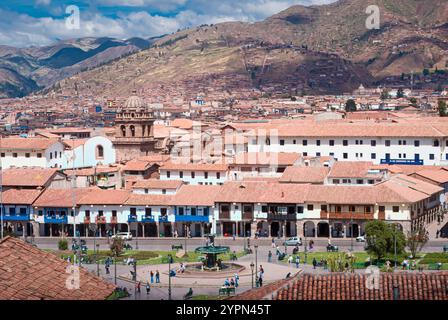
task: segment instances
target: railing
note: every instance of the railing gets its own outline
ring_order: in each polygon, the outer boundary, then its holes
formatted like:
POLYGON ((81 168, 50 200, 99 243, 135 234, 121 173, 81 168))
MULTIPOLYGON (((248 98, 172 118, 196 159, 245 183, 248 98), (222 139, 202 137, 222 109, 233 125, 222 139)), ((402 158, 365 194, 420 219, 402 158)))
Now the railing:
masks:
POLYGON ((297 217, 295 213, 293 214, 282 214, 268 213, 267 218, 268 220, 285 221, 293 221, 297 220, 297 217))
POLYGON ((160 215, 158 219, 159 222, 168 222, 168 215, 160 215))
POLYGON ((154 216, 144 216, 141 218, 141 222, 146 223, 150 223, 155 222, 155 220, 154 216))
POLYGON ((44 221, 45 223, 62 224, 67 224, 68 220, 67 216, 44 216, 44 221))
POLYGON ((89 218, 91 217, 84 217, 84 224, 90 224, 91 219, 89 218))
POLYGON ((242 217, 243 220, 253 220, 253 212, 243 212, 242 217))
POLYGON ((129 215, 128 218, 128 222, 137 222, 137 215, 129 215))
POLYGON ((202 216, 184 215, 175 215, 175 221, 178 222, 209 222, 209 216, 202 216))
POLYGON ((106 217, 104 216, 97 216, 95 220, 97 224, 105 224, 106 222, 106 217))
POLYGON ((402 165, 422 165, 424 164, 423 160, 419 159, 381 159, 380 163, 383 164, 388 164, 393 165, 391 164, 402 165))
POLYGON ((221 211, 219 214, 219 219, 230 219, 230 211, 221 211))
POLYGON ((30 215, 28 214, 20 214, 16 215, 6 214, 7 215, 3 215, 3 220, 8 221, 26 221, 30 220, 30 215))
POLYGON ((333 212, 321 211, 320 215, 321 219, 345 219, 350 220, 348 219, 359 220, 373 220, 374 218, 374 214, 372 213, 358 212, 333 212))

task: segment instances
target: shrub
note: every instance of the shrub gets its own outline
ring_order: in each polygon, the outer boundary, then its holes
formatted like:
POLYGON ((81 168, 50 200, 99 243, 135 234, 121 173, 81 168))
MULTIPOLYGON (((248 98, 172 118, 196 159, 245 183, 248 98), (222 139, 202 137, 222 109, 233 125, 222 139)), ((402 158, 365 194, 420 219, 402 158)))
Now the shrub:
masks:
POLYGON ((65 239, 60 239, 58 242, 58 249, 62 251, 67 250, 68 248, 68 241, 65 239))

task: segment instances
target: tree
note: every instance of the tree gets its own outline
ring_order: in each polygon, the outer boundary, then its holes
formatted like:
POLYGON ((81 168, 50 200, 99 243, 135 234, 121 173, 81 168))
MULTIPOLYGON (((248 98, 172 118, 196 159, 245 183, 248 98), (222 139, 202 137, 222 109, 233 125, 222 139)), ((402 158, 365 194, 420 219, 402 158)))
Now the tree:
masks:
POLYGON ((417 107, 417 99, 414 97, 410 98, 409 100, 412 106, 417 107))
POLYGON ((386 100, 390 98, 389 91, 386 89, 384 89, 381 93, 380 99, 382 100, 386 100))
POLYGON ((357 110, 356 103, 353 99, 348 99, 345 105, 345 111, 348 112, 355 112, 357 110))
POLYGON ((404 96, 404 92, 402 88, 399 88, 397 92, 397 98, 403 98, 404 96))
POLYGON ((439 115, 440 117, 444 117, 448 116, 446 102, 442 100, 439 100, 438 103, 438 109, 439 115))
POLYGON ((398 255, 403 252, 405 247, 406 241, 405 237, 402 231, 392 225, 380 220, 375 220, 367 223, 365 227, 367 248, 368 253, 377 257, 377 260, 380 260, 389 254, 393 254, 395 251, 395 239, 396 241, 396 250, 398 255))
POLYGON ((416 257, 417 253, 419 253, 427 242, 429 238, 428 235, 428 231, 422 226, 421 226, 416 229, 409 232, 408 231, 407 240, 407 245, 411 251, 412 257, 416 257))
POLYGON ((124 248, 124 239, 123 239, 119 237, 115 237, 114 236, 113 241, 110 247, 111 252, 114 257, 117 257, 123 252, 124 248))

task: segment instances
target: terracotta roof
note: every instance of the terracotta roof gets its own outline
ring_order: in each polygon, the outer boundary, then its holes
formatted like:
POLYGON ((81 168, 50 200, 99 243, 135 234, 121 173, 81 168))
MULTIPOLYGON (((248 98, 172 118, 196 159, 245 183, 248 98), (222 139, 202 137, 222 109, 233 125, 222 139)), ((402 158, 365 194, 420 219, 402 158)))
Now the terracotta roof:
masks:
POLYGON ((375 290, 370 289, 366 286, 368 274, 361 273, 332 273, 319 275, 311 274, 303 274, 290 286, 279 291, 275 298, 277 300, 394 300, 394 286, 398 286, 399 300, 448 300, 448 272, 425 273, 409 272, 387 273, 380 272, 379 289, 375 290))
POLYGON ((144 160, 133 159, 125 163, 122 169, 126 171, 144 171, 148 169, 152 164, 150 161, 144 160))
POLYGON ((177 189, 183 184, 183 180, 166 180, 152 179, 148 179, 146 180, 138 180, 133 186, 134 189, 177 189))
POLYGON ((285 170, 281 177, 279 181, 283 183, 290 183, 288 182, 297 183, 323 183, 330 169, 327 167, 312 167, 306 166, 304 167, 288 166, 285 170))
POLYGON ((147 206, 154 205, 160 205, 167 206, 171 204, 173 195, 146 194, 131 194, 124 204, 128 205, 143 206, 149 205, 147 206))
POLYGON ((16 238, 7 237, 0 242, 0 300, 104 300, 113 293, 115 286, 94 275, 83 268, 80 269, 80 289, 70 289, 65 286, 69 275, 66 271, 69 264, 55 255, 41 250, 16 238))
POLYGON ((88 192, 77 200, 77 203, 81 205, 120 205, 124 204, 131 194, 127 191, 121 190, 112 190, 94 189, 88 192))
POLYGON ((403 175, 399 174, 401 175, 392 176, 388 183, 393 183, 408 187, 410 189, 418 191, 426 194, 429 195, 435 194, 444 190, 444 189, 440 187, 435 185, 409 176, 403 175))
POLYGON ((73 205, 73 193, 74 195, 74 199, 76 204, 78 204, 80 199, 88 193, 92 191, 92 188, 74 188, 73 191, 70 189, 46 189, 38 199, 34 202, 33 206, 40 207, 50 207, 71 208, 73 205))
POLYGON ((57 172, 57 169, 49 168, 11 168, 2 170, 2 182, 3 186, 41 187, 45 186, 54 176, 57 172))
POLYGON ((70 177, 73 173, 77 176, 92 176, 96 174, 118 172, 119 168, 118 167, 110 166, 104 167, 98 166, 98 167, 78 169, 72 170, 64 170, 65 174, 70 177))
POLYGON ((37 198, 42 192, 41 190, 29 189, 9 189, 3 192, 2 193, 2 199, 1 197, 2 204, 7 205, 31 205, 37 198))
POLYGON ((183 185, 177 193, 173 195, 172 204, 175 205, 183 205, 187 206, 191 205, 204 206, 213 206, 215 202, 216 196, 220 193, 222 188, 221 186, 207 185, 183 185))
POLYGON ((45 150, 59 141, 57 139, 35 138, 22 138, 16 137, 14 138, 0 138, 0 149, 20 149, 20 150, 24 149, 45 150))
POLYGON ((441 184, 443 183, 447 183, 448 181, 448 170, 441 169, 439 170, 424 170, 416 172, 415 174, 422 177, 433 181, 441 184))
POLYGON ((336 161, 333 165, 330 172, 328 176, 330 178, 362 178, 367 176, 369 169, 373 166, 373 162, 361 161, 336 161))

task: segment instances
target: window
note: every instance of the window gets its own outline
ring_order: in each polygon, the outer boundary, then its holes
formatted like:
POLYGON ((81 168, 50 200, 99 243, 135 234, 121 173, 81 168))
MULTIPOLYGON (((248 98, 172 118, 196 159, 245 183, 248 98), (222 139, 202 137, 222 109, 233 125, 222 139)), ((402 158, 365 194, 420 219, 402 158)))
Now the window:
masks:
POLYGON ((435 158, 434 154, 429 154, 429 158, 430 160, 434 160, 435 158))
POLYGON ((184 215, 184 208, 183 207, 179 207, 178 210, 178 215, 184 215))
POLYGON ((54 158, 53 157, 52 153, 50 153, 50 159, 54 158))
POLYGON ((343 153, 343 157, 344 159, 348 159, 348 153, 343 153))
POLYGON ((371 146, 376 146, 376 140, 371 140, 371 146))
POLYGON ((208 172, 204 172, 204 178, 207 179, 208 179, 208 172))
POLYGON ((369 206, 365 206, 365 213, 371 213, 371 207, 369 206))
POLYGON ((194 179, 195 177, 195 172, 191 172, 191 178, 194 179))
POLYGON ((320 146, 320 140, 316 140, 316 145, 319 146, 320 146))
POLYGON ((133 125, 130 126, 131 136, 134 137, 135 137, 135 126, 133 125))
POLYGON ((361 179, 357 179, 357 184, 363 184, 364 181, 361 179))
POLYGON ((90 217, 90 210, 85 210, 85 215, 86 217, 90 217))
POLYGON ((392 208, 394 213, 400 212, 399 211, 399 206, 393 206, 392 208))
POLYGON ((196 210, 197 212, 196 208, 193 208, 192 206, 191 211, 191 215, 194 216, 196 215, 196 210))
POLYGON ((169 172, 171 171, 167 171, 166 174, 167 178, 170 178, 171 173, 169 172))
POLYGON ((25 157, 28 158, 30 158, 30 153, 25 153, 25 157))
POLYGON ((265 141, 266 145, 270 145, 270 139, 268 138, 267 137, 265 141))
POLYGON ((368 184, 374 184, 374 180, 369 179, 368 182, 368 184))
POLYGON ((180 171, 179 173, 179 177, 182 178, 183 178, 183 171, 180 171))
POLYGON ((307 205, 307 210, 309 211, 313 211, 314 209, 313 205, 307 205))
POLYGON ((349 212, 355 212, 356 211, 356 207, 352 205, 350 205, 349 208, 349 212))
POLYGON ((307 146, 307 140, 303 140, 303 145, 306 146, 307 146))
POLYGON ((130 208, 130 214, 132 217, 136 217, 137 213, 137 212, 136 208, 130 208))
POLYGON ((307 156, 307 152, 303 152, 303 156, 307 156))
POLYGON ((334 140, 329 140, 329 144, 330 146, 334 146, 334 140))
POLYGON ((220 172, 217 172, 216 175, 216 179, 220 179, 220 172))
POLYGON ((343 140, 343 146, 348 146, 348 140, 343 140))
POLYGON ((318 151, 316 154, 317 157, 320 157, 321 155, 320 151, 319 153, 318 151))
POLYGON ((415 140, 414 142, 414 146, 417 147, 421 146, 420 145, 420 141, 419 140, 415 140))
POLYGON ((267 213, 268 211, 268 206, 262 206, 261 211, 262 209, 262 213, 267 213))
POLYGON ((333 179, 333 183, 335 184, 339 184, 340 182, 340 180, 338 179, 333 179))
POLYGON ((297 213, 302 214, 303 214, 303 210, 304 212, 303 208, 304 210, 303 206, 298 206, 297 209, 297 213))
POLYGON ((385 140, 385 146, 389 147, 391 145, 391 141, 389 140, 385 140))
POLYGON ((281 139, 280 141, 280 145, 284 146, 285 144, 285 140, 281 139))
POLYGON ((100 211, 99 209, 98 214, 101 218, 104 214, 105 213, 101 210, 100 211))
POLYGON ((116 210, 112 210, 112 217, 117 217, 117 211, 116 210))
POLYGON ((406 145, 407 144, 406 140, 403 140, 403 145, 406 145))
POLYGON ((341 213, 342 211, 342 206, 338 205, 339 206, 335 206, 337 207, 335 208, 337 213, 341 213))
POLYGON ((5 153, 1 153, 1 157, 4 158, 5 157, 5 153))
POLYGON ((439 145, 439 140, 435 140, 434 139, 433 144, 434 147, 438 147, 439 145))
POLYGON ((359 140, 355 140, 355 144, 358 145, 359 144, 359 140))
POLYGON ((321 205, 321 211, 322 211, 326 212, 327 210, 327 205, 321 205))
POLYGON ((448 152, 445 156, 445 159, 448 160, 448 152))
POLYGON ((376 153, 371 153, 371 159, 376 159, 376 153))
POLYGON ((162 194, 166 194, 166 189, 162 189, 162 194))
POLYGON ((145 194, 148 194, 149 192, 149 191, 146 187, 144 190, 145 194))
POLYGON ((294 146, 296 144, 296 140, 294 138, 293 142, 294 146))
POLYGON ((42 158, 42 153, 37 153, 37 158, 42 158))
POLYGON ((332 157, 335 155, 333 154, 335 153, 331 152, 330 151, 329 156, 333 156, 332 157))

